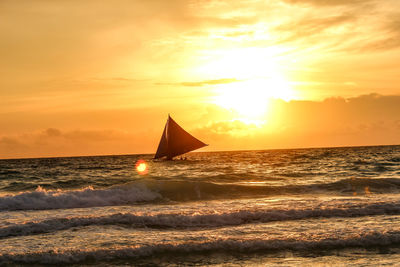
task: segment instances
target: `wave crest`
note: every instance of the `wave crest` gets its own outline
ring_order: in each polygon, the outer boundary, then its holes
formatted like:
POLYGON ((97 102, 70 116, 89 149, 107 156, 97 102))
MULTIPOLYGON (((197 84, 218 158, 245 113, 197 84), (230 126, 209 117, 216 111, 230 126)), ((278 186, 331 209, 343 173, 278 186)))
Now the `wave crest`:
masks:
POLYGON ((260 222, 265 223, 273 221, 283 221, 315 218, 350 217, 355 217, 379 215, 393 215, 400 214, 400 202, 392 202, 388 203, 376 203, 360 206, 355 206, 336 208, 291 209, 287 210, 280 209, 258 210, 240 210, 227 213, 201 214, 192 215, 184 214, 169 214, 141 215, 129 213, 118 213, 105 216, 93 216, 49 219, 36 222, 31 222, 11 225, 6 227, 0 228, 0 238, 6 238, 12 236, 20 236, 45 233, 92 225, 123 225, 135 228, 181 229, 208 228, 231 226, 260 222))
POLYGON ((257 253, 269 253, 284 250, 301 251, 339 249, 354 247, 364 248, 390 246, 396 246, 400 244, 400 232, 370 232, 363 234, 340 238, 330 238, 314 240, 310 240, 304 239, 300 240, 292 239, 249 239, 245 240, 231 239, 223 239, 201 242, 165 243, 156 244, 113 249, 81 250, 53 250, 49 251, 20 254, 6 254, 0 255, 0 262, 6 264, 74 264, 88 262, 90 263, 128 259, 155 258, 170 255, 186 255, 206 253, 257 253))
POLYGON ((345 195, 399 192, 400 186, 400 179, 396 178, 355 178, 341 180, 330 183, 321 184, 277 186, 265 185, 221 184, 208 182, 161 180, 144 180, 127 184, 101 189, 95 189, 88 187, 78 190, 46 190, 39 186, 36 191, 30 192, 23 192, 15 195, 0 197, 0 211, 9 210, 28 210, 30 209, 37 210, 94 207, 97 206, 128 205, 142 202, 167 201, 188 201, 245 198, 255 198, 289 194, 325 194, 328 192, 345 195))
POLYGON ((98 206, 118 205, 131 204, 140 202, 151 201, 161 197, 158 193, 150 191, 143 185, 139 185, 132 187, 113 187, 106 189, 94 189, 90 186, 79 190, 61 191, 63 190, 47 190, 39 186, 34 192, 25 192, 10 196, 0 197, 0 210, 40 210, 53 209, 78 208, 98 206))

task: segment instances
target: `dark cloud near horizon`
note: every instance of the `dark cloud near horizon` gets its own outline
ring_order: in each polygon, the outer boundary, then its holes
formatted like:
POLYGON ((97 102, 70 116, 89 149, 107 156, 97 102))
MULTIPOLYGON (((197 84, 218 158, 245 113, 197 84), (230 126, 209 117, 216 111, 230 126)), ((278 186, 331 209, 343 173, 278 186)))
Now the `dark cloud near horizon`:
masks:
MULTIPOLYGON (((319 131, 331 134, 340 129, 341 133, 346 133, 346 129, 353 134, 351 131, 356 131, 360 125, 386 125, 388 128, 388 135, 393 135, 398 134, 397 142, 400 143, 400 132, 394 133, 396 121, 400 120, 400 114, 399 110, 400 104, 400 95, 383 96, 376 93, 349 98, 338 97, 334 98, 328 98, 321 102, 315 101, 292 101, 288 103, 283 103, 283 119, 287 125, 292 125, 294 131, 306 131, 310 130, 318 132, 319 131)), ((382 143, 388 141, 382 139, 382 143)), ((371 136, 374 134, 371 131, 371 136)))
POLYGON ((62 134, 60 130, 53 128, 49 128, 44 132, 47 136, 52 137, 57 137, 62 135, 60 134, 62 134))
POLYGON ((92 155, 117 154, 128 154, 134 149, 145 150, 147 145, 153 141, 148 133, 143 135, 141 132, 131 133, 115 130, 78 130, 64 131, 54 128, 49 128, 42 131, 29 132, 17 135, 11 135, 0 137, 0 158, 13 158, 67 156, 92 155))
POLYGON ((1 138, 0 139, 0 146, 18 146, 23 145, 15 138, 6 136, 1 138))
MULTIPOLYGON (((233 123, 229 121, 216 122, 208 127, 201 127, 197 129, 196 134, 206 140, 223 140, 231 144, 230 149, 242 149, 243 145, 250 149, 275 148, 310 147, 347 146, 362 145, 387 145, 400 144, 400 115, 399 111, 400 101, 400 95, 384 96, 377 94, 371 94, 350 98, 339 97, 326 99, 323 101, 293 101, 287 102, 279 100, 274 105, 274 117, 266 123, 275 126, 274 131, 257 131, 253 133, 247 133, 241 130, 251 126, 239 122, 233 123)), ((227 149, 223 147, 218 149, 227 149)))

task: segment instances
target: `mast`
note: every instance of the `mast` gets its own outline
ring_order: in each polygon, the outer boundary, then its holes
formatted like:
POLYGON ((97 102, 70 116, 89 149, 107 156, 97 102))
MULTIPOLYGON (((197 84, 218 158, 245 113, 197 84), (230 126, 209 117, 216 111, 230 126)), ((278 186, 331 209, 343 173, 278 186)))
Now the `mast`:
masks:
POLYGON ((160 158, 166 156, 168 151, 168 141, 167 137, 168 119, 167 121, 162 134, 161 139, 158 146, 154 159, 160 158))

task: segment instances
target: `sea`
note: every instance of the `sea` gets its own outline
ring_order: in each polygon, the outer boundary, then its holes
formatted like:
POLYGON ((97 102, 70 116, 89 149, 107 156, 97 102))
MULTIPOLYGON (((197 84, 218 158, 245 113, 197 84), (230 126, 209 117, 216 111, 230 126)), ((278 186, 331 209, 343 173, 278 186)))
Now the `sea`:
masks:
POLYGON ((41 266, 45 265, 72 266, 387 266, 400 265, 400 146, 371 146, 367 147, 354 147, 189 153, 184 160, 152 161, 153 155, 127 155, 0 160, 0 266, 41 266), (145 162, 146 166, 138 169, 138 162, 145 162))

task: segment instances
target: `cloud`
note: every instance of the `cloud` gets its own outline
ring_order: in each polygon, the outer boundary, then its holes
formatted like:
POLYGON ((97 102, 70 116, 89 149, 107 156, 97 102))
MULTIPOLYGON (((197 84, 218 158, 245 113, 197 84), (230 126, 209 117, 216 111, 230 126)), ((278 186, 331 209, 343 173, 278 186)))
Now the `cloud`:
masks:
POLYGON ((237 121, 217 121, 195 130, 196 134, 218 149, 224 150, 229 149, 252 149, 275 148, 310 147, 333 146, 364 145, 400 144, 400 114, 398 110, 400 103, 400 96, 384 96, 377 94, 370 94, 349 98, 338 97, 326 99, 322 101, 292 101, 288 102, 277 100, 271 102, 271 115, 266 120, 266 124, 260 127, 237 121))
POLYGON ((236 82, 240 81, 234 78, 224 78, 226 79, 209 80, 198 82, 182 82, 181 84, 185 86, 196 86, 211 85, 224 84, 236 82))
POLYGON ((237 82, 241 81, 234 78, 224 78, 222 79, 208 80, 196 82, 189 82, 171 83, 156 83, 156 85, 179 85, 191 87, 196 87, 208 85, 229 84, 227 83, 231 83, 237 82))
POLYGON ((285 42, 292 41, 298 39, 306 39, 312 36, 316 35, 320 35, 324 32, 328 31, 332 28, 340 26, 354 21, 355 19, 354 17, 348 14, 344 14, 340 15, 315 18, 304 18, 284 24, 279 25, 274 29, 278 32, 288 32, 290 36, 281 41, 285 42))
POLYGON ((63 131, 53 128, 49 128, 42 131, 29 132, 17 135, 3 136, 0 140, 0 158, 38 157, 67 156, 92 155, 119 154, 130 154, 136 152, 150 152, 149 143, 155 147, 155 140, 160 137, 153 132, 149 131, 139 131, 134 133, 115 130, 83 130, 63 131))
POLYGON ((4 136, 0 138, 0 159, 3 158, 23 157, 27 157, 29 155, 24 155, 27 150, 27 146, 23 143, 17 138, 13 136, 4 136))
POLYGON ((356 5, 364 5, 370 2, 374 2, 377 0, 282 0, 285 2, 292 4, 306 4, 316 6, 329 6, 356 5))
POLYGON ((112 81, 129 82, 142 82, 147 80, 141 79, 136 79, 124 77, 113 77, 111 78, 93 78, 90 80, 95 81, 112 81))
POLYGON ((359 17, 349 11, 344 10, 339 12, 334 12, 321 16, 321 12, 317 10, 312 10, 308 12, 301 11, 296 15, 281 20, 275 25, 271 29, 275 37, 275 45, 285 45, 289 44, 296 47, 293 52, 299 50, 303 53, 311 48, 318 50, 321 56, 332 50, 337 50, 346 51, 348 45, 356 36, 348 34, 358 26, 359 17))
POLYGON ((51 137, 57 137, 61 136, 61 131, 57 129, 53 128, 49 128, 46 130, 45 131, 46 136, 51 137))
POLYGON ((256 129, 256 125, 252 124, 248 124, 243 122, 239 120, 234 120, 230 121, 214 121, 204 126, 197 129, 195 129, 195 131, 204 133, 202 135, 206 134, 216 136, 224 137, 228 135, 237 137, 242 136, 250 135, 251 133, 252 132, 248 130, 256 129))
POLYGON ((4 137, 0 138, 0 146, 7 147, 19 146, 23 145, 15 138, 9 137, 4 137))
POLYGON ((385 2, 372 0, 368 1, 358 0, 347 1, 343 0, 284 0, 284 2, 291 4, 288 8, 298 11, 293 15, 284 19, 280 19, 278 25, 273 28, 277 41, 277 45, 288 43, 298 45, 304 50, 304 47, 313 47, 322 55, 332 52, 339 52, 344 53, 351 57, 361 53, 365 55, 372 52, 389 50, 398 48, 400 46, 399 19, 399 15, 397 11, 391 11, 399 7, 398 2, 394 1, 385 2))
POLYGON ((382 51, 394 49, 398 49, 400 46, 400 13, 396 13, 389 15, 383 22, 383 26, 380 26, 380 30, 381 34, 375 38, 371 40, 366 40, 365 44, 359 47, 359 50, 363 52, 374 51, 379 50, 377 51, 382 51))
POLYGON ((400 117, 398 110, 398 106, 400 106, 400 96, 383 96, 376 94, 370 94, 346 99, 342 98, 329 98, 322 102, 308 101, 295 101, 287 103, 281 103, 279 118, 281 121, 276 122, 278 128, 284 129, 284 132, 290 132, 294 135, 302 136, 307 139, 309 143, 313 140, 311 137, 314 136, 314 140, 324 141, 325 145, 329 144, 329 138, 334 143, 342 143, 342 145, 355 144, 359 145, 366 144, 393 144, 400 143, 399 132, 396 130, 395 123, 400 117), (366 125, 369 130, 364 131, 360 130, 360 125, 366 125))

